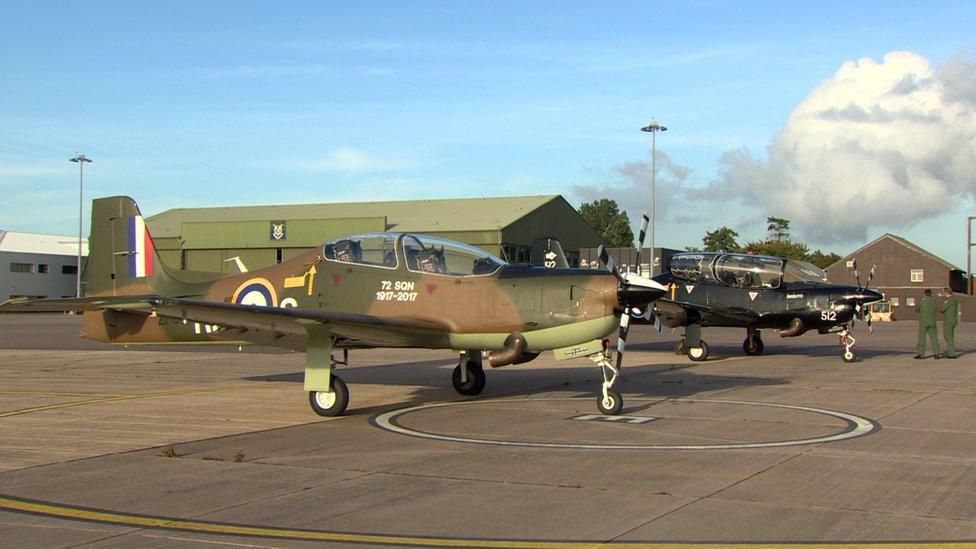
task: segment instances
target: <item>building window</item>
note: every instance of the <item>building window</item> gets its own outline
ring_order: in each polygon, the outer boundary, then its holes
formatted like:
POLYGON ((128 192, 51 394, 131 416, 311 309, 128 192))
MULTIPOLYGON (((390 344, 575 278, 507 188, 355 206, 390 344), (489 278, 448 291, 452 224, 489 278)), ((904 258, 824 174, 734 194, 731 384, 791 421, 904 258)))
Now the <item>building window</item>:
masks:
POLYGON ((911 297, 907 297, 909 298, 906 298, 906 306, 910 307, 914 307, 915 305, 915 298, 911 297))
POLYGON ((854 260, 848 260, 846 263, 846 267, 849 269, 853 269, 854 265, 854 260))
POLYGON ((279 264, 283 262, 283 249, 281 248, 277 248, 276 251, 276 263, 279 264))
POLYGON ((900 301, 898 297, 892 297, 890 300, 892 306, 895 307, 896 307, 900 305, 900 301))
POLYGON ((37 267, 37 273, 41 274, 45 274, 49 273, 49 265, 47 264, 38 264, 37 267))
POLYGON ((916 283, 920 283, 924 281, 923 273, 923 269, 910 269, 910 278, 911 282, 916 283))
POLYGON ((26 263, 10 263, 10 273, 32 273, 34 270, 34 265, 26 263))
POLYGON ((78 270, 76 265, 62 265, 62 274, 69 275, 77 275, 78 270))

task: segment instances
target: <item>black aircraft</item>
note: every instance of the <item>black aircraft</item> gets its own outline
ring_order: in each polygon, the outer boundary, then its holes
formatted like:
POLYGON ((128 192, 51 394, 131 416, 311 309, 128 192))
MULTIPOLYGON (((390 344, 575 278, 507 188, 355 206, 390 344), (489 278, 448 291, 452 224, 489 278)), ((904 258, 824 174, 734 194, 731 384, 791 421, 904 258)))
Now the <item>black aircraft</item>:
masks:
MULTIPOLYGON (((669 271, 655 277, 655 281, 668 286, 668 291, 644 316, 658 326, 685 327, 685 337, 676 345, 675 354, 686 354, 692 361, 704 361, 709 355, 708 345, 701 337, 701 327, 743 327, 748 331, 742 347, 747 355, 760 355, 764 348, 759 329, 777 329, 782 337, 796 337, 809 330, 839 334, 845 363, 858 359, 853 347, 855 340, 851 334, 855 318, 862 318, 866 310, 865 305, 884 299, 881 294, 866 287, 875 273, 873 267, 865 286, 861 286, 859 274, 855 263, 854 268, 858 286, 828 284, 823 271, 809 263, 767 256, 709 252, 676 253, 670 260, 669 271)), ((631 315, 640 316, 640 312, 634 311, 631 315)))

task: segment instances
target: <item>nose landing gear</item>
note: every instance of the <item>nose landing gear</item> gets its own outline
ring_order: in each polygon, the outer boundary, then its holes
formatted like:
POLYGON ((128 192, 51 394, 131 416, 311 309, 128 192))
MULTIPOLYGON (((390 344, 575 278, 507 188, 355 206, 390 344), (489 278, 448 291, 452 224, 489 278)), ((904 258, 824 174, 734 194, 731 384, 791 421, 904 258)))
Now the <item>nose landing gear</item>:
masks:
POLYGON ((839 343, 844 349, 842 355, 843 362, 851 363, 856 361, 858 357, 857 353, 853 349, 856 340, 851 333, 852 326, 849 324, 845 324, 842 330, 838 333, 839 339, 839 343))

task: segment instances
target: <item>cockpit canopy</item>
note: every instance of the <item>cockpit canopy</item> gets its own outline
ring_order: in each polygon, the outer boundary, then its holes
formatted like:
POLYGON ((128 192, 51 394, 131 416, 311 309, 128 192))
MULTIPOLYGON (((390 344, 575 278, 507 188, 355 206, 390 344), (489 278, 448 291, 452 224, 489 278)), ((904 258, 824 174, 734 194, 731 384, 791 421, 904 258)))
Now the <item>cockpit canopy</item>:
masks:
POLYGON ((324 258, 331 261, 345 262, 392 269, 398 268, 401 257, 406 263, 406 267, 409 271, 459 276, 485 275, 493 273, 503 266, 506 262, 482 249, 460 242, 430 236, 398 233, 363 233, 348 236, 328 242, 323 247, 324 258), (398 239, 403 252, 399 257, 396 252, 398 239))
POLYGON ((683 253, 672 256, 669 267, 673 277, 692 282, 715 283, 738 288, 763 289, 774 289, 781 286, 785 260, 773 257, 741 254, 704 252, 706 253, 683 253))

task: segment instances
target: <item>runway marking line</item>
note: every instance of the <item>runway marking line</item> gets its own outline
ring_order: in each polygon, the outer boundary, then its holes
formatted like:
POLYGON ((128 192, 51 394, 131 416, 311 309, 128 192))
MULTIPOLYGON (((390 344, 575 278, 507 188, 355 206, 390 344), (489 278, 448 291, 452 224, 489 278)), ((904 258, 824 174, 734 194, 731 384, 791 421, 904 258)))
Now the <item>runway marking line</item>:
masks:
POLYGON ((840 433, 801 439, 760 442, 748 442, 719 444, 677 445, 647 445, 567 443, 532 441, 516 441, 444 435, 405 427, 399 424, 398 418, 413 412, 459 406, 471 406, 518 402, 545 402, 586 400, 578 397, 554 398, 530 398, 515 400, 501 398, 487 399, 476 399, 426 404, 391 410, 375 416, 370 420, 372 425, 389 432, 419 438, 447 442, 515 447, 580 450, 641 451, 673 450, 678 451, 729 450, 783 447, 825 443, 854 438, 880 431, 881 425, 875 421, 848 413, 812 407, 762 402, 717 399, 636 397, 637 401, 655 401, 661 403, 704 403, 753 406, 785 409, 824 415, 845 421, 846 427, 840 433))
MULTIPOLYGON (((650 542, 582 542, 527 540, 500 540, 356 533, 255 526, 136 514, 73 506, 0 495, 0 509, 37 516, 132 527, 150 528, 199 533, 295 540, 437 547, 560 549, 609 546, 623 548, 645 548, 666 549, 693 546, 698 549, 739 548, 752 545, 798 549, 810 549, 811 543, 778 543, 774 542, 740 543, 650 542)), ((852 542, 814 543, 817 548, 844 549, 853 547, 892 548, 903 548, 906 544, 897 542, 852 542)), ((973 541, 913 542, 913 546, 929 548, 971 546, 973 541)))
POLYGON ((278 385, 276 383, 271 385, 265 385, 218 387, 159 392, 129 395, 100 395, 69 393, 43 392, 21 392, 5 391, 0 394, 28 394, 38 396, 98 396, 92 399, 47 405, 0 412, 0 419, 7 417, 64 408, 110 402, 170 396, 177 396, 202 393, 221 392, 245 389, 255 389, 278 385))

